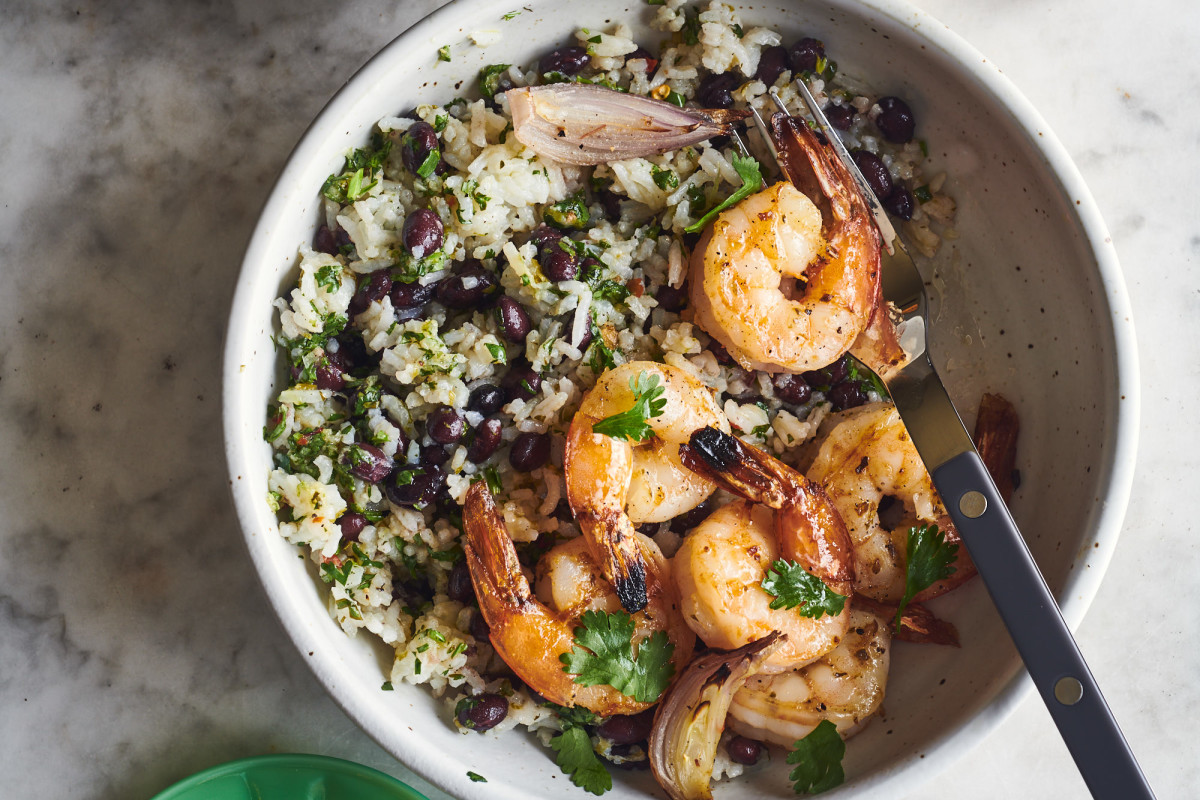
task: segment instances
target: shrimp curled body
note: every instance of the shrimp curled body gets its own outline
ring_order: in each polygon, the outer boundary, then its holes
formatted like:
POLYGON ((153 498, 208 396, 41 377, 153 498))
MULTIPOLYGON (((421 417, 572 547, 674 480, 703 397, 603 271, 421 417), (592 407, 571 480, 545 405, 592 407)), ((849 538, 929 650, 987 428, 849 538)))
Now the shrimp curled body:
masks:
POLYGON ((635 524, 667 521, 696 507, 713 493, 716 484, 682 466, 678 448, 696 428, 710 426, 729 432, 729 424, 706 387, 681 369, 642 360, 626 364, 605 372, 585 397, 570 426, 564 459, 567 496, 571 509, 606 578, 613 584, 626 609, 633 612, 644 606, 645 592, 639 548, 633 545, 635 524), (632 442, 593 432, 593 426, 605 418, 631 409, 636 399, 630 383, 644 373, 646 378, 658 377, 665 402, 660 415, 645 419, 654 435, 646 441, 632 442))
POLYGON ((799 608, 769 608, 774 597, 761 586, 777 558, 798 563, 837 593, 848 597, 853 578, 849 540, 843 525, 819 487, 773 457, 710 429, 697 432, 683 449, 685 464, 721 481, 722 487, 745 498, 718 509, 688 535, 674 558, 674 572, 682 600, 685 620, 707 645, 723 649, 735 648, 779 630, 787 639, 761 666, 764 673, 780 672, 806 664, 837 647, 848 626, 849 604, 838 615, 804 616, 799 608))
MULTIPOLYGON (((563 706, 582 706, 602 716, 640 713, 654 704, 637 701, 608 685, 585 686, 575 682, 572 675, 565 672, 560 656, 574 649, 574 632, 585 610, 620 611, 620 603, 581 539, 570 540, 554 547, 541 558, 536 568, 536 595, 525 576, 501 515, 484 481, 469 489, 464 509, 465 554, 481 612, 490 629, 489 639, 498 654, 523 681, 544 698, 563 706)), ((695 637, 682 618, 668 563, 652 540, 635 533, 633 543, 641 549, 646 567, 648 602, 644 610, 631 615, 635 625, 634 644, 658 631, 664 631, 674 647, 671 659, 678 674, 691 658, 695 637)))

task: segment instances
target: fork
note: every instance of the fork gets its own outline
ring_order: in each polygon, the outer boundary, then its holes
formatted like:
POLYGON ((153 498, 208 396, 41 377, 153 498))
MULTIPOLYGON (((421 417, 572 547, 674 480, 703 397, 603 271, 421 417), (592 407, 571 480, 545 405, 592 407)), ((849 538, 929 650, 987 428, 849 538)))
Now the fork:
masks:
MULTIPOLYGON (((928 314, 924 282, 880 203, 802 79, 795 82, 813 119, 852 176, 873 217, 886 254, 882 259, 882 295, 898 314, 897 332, 907 360, 900 369, 881 370, 869 363, 884 383, 1031 677, 1094 799, 1099 800, 1153 800, 1154 795, 1073 638, 1048 587, 950 399, 929 356, 927 344, 928 314)), ((768 127, 755 109, 755 120, 774 157, 778 159, 768 127)), ((771 97, 782 113, 791 115, 773 87, 771 97)))

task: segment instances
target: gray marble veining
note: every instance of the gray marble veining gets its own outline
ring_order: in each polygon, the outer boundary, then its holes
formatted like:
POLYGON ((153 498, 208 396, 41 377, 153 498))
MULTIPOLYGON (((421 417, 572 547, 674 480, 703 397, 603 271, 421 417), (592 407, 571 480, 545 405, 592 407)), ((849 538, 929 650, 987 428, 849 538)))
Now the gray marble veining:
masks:
MULTIPOLYGON (((315 2, 28 2, 7 3, 0 37, 0 413, 4 458, 0 472, 0 761, 5 797, 145 798, 185 775, 222 761, 266 752, 305 751, 351 758, 405 778, 434 798, 442 796, 379 749, 328 699, 275 622, 248 563, 227 492, 219 408, 221 343, 234 280, 256 213, 292 146, 331 94, 377 49, 437 4, 436 0, 334 4, 315 2)), ((1180 99, 1180 89, 1200 85, 1200 64, 1192 55, 1200 18, 1183 0, 1146 5, 1136 17, 1115 0, 1086 5, 926 0, 919 3, 998 62, 1038 108, 1075 158, 1113 231, 1137 314, 1143 370, 1144 418, 1134 497, 1112 567, 1078 636, 1160 798, 1193 796, 1200 784, 1194 741, 1200 731, 1198 620, 1200 555, 1188 502, 1197 465, 1197 427, 1200 216, 1194 182, 1200 174, 1200 111, 1180 99)), ((1082 797, 1084 790, 1042 707, 1030 699, 978 749, 912 797, 1082 797)))

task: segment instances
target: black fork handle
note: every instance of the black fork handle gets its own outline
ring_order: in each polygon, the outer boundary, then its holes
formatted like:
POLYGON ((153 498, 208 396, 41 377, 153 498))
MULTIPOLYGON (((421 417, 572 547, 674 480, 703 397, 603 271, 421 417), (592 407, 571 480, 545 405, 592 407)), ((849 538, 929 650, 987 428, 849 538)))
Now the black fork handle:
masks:
POLYGON ((1044 579, 978 454, 972 450, 953 457, 932 472, 933 481, 1001 616, 1032 679, 1095 800, 1154 800, 1154 795, 1073 638, 1044 579))

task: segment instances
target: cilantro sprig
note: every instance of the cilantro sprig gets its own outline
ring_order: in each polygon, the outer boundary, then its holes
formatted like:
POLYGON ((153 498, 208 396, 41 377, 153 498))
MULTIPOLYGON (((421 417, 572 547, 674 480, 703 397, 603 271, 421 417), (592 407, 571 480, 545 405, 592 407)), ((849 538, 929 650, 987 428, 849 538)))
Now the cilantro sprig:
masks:
POLYGON ((794 792, 799 793, 817 794, 841 785, 845 779, 844 771, 841 763, 845 753, 845 743, 834 724, 828 720, 822 720, 807 736, 795 742, 793 749, 786 758, 787 763, 795 765, 789 776, 794 783, 794 792))
POLYGON ((847 598, 833 591, 819 578, 810 573, 799 564, 780 559, 773 563, 760 586, 774 598, 769 605, 771 609, 796 608, 803 617, 818 618, 824 615, 835 616, 842 612, 847 598))
POLYGON ((635 625, 631 616, 624 612, 609 613, 594 610, 585 612, 581 618, 582 625, 574 630, 574 646, 571 652, 560 654, 564 672, 573 675, 576 683, 586 686, 605 684, 640 702, 656 702, 665 690, 674 672, 674 666, 670 660, 674 647, 664 632, 658 631, 640 642, 635 654, 633 646, 635 625))
POLYGON ((560 733, 551 738, 550 745, 557 753, 557 763, 564 773, 570 775, 572 783, 595 795, 600 795, 612 788, 612 778, 593 750, 590 738, 586 730, 580 727, 568 726, 560 733))
POLYGON ((630 387, 635 396, 635 403, 629 410, 606 417, 593 425, 593 432, 628 441, 645 441, 653 436, 653 429, 647 424, 647 420, 662 415, 667 401, 662 396, 665 392, 658 375, 648 375, 643 371, 630 380, 630 387))
POLYGON ((896 630, 900 630, 903 610, 915 596, 938 581, 947 578, 957 570, 953 563, 958 551, 958 545, 946 542, 944 533, 935 525, 914 526, 908 532, 906 548, 907 561, 904 593, 899 603, 894 621, 896 630))
POLYGON ((761 188, 763 181, 760 164, 751 156, 743 156, 735 153, 732 158, 732 165, 742 180, 742 185, 727 198, 708 212, 696 222, 685 228, 686 233, 694 233, 699 232, 711 222, 719 213, 741 201, 761 188))

